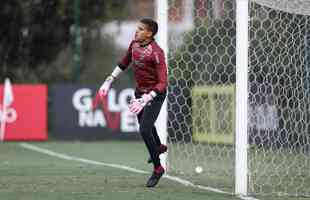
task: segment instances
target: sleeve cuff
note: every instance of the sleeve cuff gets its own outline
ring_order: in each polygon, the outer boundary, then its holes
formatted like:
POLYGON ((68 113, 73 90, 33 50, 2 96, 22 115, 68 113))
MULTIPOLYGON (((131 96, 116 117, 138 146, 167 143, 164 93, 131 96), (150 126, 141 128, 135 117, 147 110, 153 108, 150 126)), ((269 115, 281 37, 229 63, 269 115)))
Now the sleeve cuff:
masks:
POLYGON ((112 73, 111 74, 111 75, 114 79, 118 77, 119 75, 120 74, 124 71, 118 66, 116 66, 112 73))
POLYGON ((123 71, 127 68, 127 66, 120 63, 118 63, 118 67, 123 71))

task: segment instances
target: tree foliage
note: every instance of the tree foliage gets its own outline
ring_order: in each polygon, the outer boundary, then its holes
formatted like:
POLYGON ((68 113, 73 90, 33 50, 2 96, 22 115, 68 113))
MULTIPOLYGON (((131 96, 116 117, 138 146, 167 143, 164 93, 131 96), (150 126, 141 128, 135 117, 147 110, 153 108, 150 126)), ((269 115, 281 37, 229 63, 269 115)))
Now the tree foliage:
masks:
MULTIPOLYGON (((47 64, 53 62, 60 52, 67 48, 72 46, 73 38, 73 25, 76 23, 81 26, 87 27, 91 23, 99 21, 101 23, 116 16, 121 16, 120 11, 120 7, 121 1, 101 0, 10 0, 2 0, 0 10, 0 78, 2 79, 7 76, 13 79, 19 79, 17 75, 19 71, 22 75, 26 72, 37 73, 39 67, 43 65, 47 68, 54 67, 47 64), (112 9, 112 11, 106 12, 107 9, 112 9), (113 8, 115 11, 113 14, 113 8)), ((22 81, 31 81, 31 76, 22 81)))

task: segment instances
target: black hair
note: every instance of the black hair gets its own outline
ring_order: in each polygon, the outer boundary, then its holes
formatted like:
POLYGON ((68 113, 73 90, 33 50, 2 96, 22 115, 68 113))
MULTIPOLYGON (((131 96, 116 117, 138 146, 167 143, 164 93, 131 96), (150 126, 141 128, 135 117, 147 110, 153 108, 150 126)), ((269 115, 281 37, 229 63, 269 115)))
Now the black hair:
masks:
POLYGON ((157 22, 152 19, 148 18, 144 18, 140 20, 140 22, 147 25, 147 29, 151 32, 152 32, 152 36, 156 35, 156 34, 158 30, 158 26, 157 22))

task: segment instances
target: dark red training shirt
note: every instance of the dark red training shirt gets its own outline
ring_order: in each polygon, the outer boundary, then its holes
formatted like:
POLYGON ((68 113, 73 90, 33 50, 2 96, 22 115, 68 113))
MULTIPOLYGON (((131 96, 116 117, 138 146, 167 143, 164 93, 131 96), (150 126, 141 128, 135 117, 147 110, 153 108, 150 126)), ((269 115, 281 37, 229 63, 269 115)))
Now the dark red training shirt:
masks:
POLYGON ((119 63, 119 67, 124 70, 131 64, 134 71, 134 75, 138 91, 149 92, 153 90, 158 93, 162 93, 166 91, 167 85, 167 67, 165 61, 164 52, 154 40, 146 45, 142 46, 134 40, 130 44, 128 50, 126 54, 119 63))

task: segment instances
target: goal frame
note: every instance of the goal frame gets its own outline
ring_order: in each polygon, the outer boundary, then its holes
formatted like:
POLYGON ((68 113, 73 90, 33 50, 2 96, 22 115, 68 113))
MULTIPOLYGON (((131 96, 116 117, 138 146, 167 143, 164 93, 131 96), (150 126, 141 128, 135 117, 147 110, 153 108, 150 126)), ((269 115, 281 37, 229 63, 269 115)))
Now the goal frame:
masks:
MULTIPOLYGON (((249 2, 248 0, 235 0, 236 6, 236 100, 235 133, 236 131, 235 140, 235 193, 239 195, 247 195, 248 181, 247 151, 248 150, 247 135, 247 118, 248 114, 247 101, 248 87, 247 89, 248 79, 248 47, 249 45, 248 40, 249 2)), ((168 36, 168 0, 156 0, 156 16, 159 26, 159 31, 157 36, 160 46, 164 49, 166 60, 167 62, 168 42, 167 40, 168 36)), ((165 101, 156 124, 157 127, 161 127, 159 130, 159 135, 163 143, 166 143, 168 134, 167 127, 168 120, 167 115, 167 104, 165 101)), ((167 168, 167 153, 162 160, 162 164, 167 168)))
POLYGON ((236 0, 236 114, 235 121, 236 125, 235 134, 235 193, 241 195, 247 195, 248 182, 247 149, 248 151, 248 129, 248 89, 248 50, 249 44, 248 40, 249 4, 249 0, 236 0))

